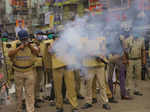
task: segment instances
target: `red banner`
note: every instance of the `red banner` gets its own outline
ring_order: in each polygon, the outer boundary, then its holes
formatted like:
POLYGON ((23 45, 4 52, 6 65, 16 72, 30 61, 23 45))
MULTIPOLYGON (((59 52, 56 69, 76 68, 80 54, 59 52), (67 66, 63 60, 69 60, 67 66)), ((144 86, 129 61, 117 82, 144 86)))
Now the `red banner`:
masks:
POLYGON ((11 0, 11 4, 12 6, 21 7, 27 7, 27 0, 11 0))
POLYGON ((99 0, 89 0, 89 9, 90 11, 101 12, 102 10, 102 6, 104 5, 100 4, 99 0))
POLYGON ((21 25, 23 29, 24 27, 24 20, 16 20, 16 26, 17 28, 20 24, 21 25))

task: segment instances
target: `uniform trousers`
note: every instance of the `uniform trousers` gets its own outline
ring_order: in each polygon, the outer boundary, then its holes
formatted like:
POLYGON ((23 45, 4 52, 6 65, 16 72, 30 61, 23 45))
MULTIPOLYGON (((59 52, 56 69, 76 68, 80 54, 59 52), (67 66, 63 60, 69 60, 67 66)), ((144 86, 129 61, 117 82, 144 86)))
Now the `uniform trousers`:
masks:
POLYGON ((23 88, 24 86, 25 92, 25 96, 26 108, 26 112, 35 112, 34 105, 35 100, 34 102, 35 94, 34 95, 35 80, 35 72, 34 70, 30 70, 32 71, 22 72, 15 71, 15 78, 16 90, 17 106, 16 112, 22 112, 22 108, 23 88))
POLYGON ((129 60, 129 63, 127 69, 127 74, 126 79, 127 77, 126 82, 126 88, 129 90, 136 91, 140 91, 141 90, 140 86, 141 74, 142 65, 141 64, 141 59, 137 60, 129 60))
POLYGON ((64 75, 64 79, 66 87, 67 93, 66 92, 67 96, 67 97, 69 101, 73 108, 77 108, 78 104, 77 99, 77 95, 75 89, 75 81, 74 74, 73 70, 67 69, 63 67, 62 68, 54 69, 53 70, 54 87, 55 91, 56 101, 56 108, 63 108, 63 103, 62 88, 63 77, 64 75))
POLYGON ((85 99, 86 99, 86 103, 92 104, 92 100, 93 94, 92 96, 93 91, 92 89, 94 88, 92 87, 94 82, 93 81, 95 80, 95 76, 97 78, 97 82, 100 89, 100 93, 98 94, 98 98, 99 102, 101 99, 103 104, 108 103, 108 99, 107 97, 106 90, 105 75, 105 67, 90 67, 88 68, 88 72, 87 76, 88 75, 86 79, 87 81, 86 90, 87 90, 86 94, 87 92, 85 99))

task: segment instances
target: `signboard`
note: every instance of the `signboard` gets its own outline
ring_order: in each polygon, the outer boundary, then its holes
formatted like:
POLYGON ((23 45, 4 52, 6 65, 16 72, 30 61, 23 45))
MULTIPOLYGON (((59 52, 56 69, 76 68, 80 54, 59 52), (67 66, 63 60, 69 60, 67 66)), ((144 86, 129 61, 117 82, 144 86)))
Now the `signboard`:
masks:
POLYGON ((54 27, 54 15, 50 12, 49 12, 45 14, 45 24, 49 24, 49 27, 52 28, 54 27))
POLYGON ((16 20, 16 27, 21 26, 23 29, 24 25, 24 20, 16 20))
POLYGON ((52 30, 54 27, 54 15, 50 15, 49 19, 50 21, 49 26, 52 30))
POLYGON ((25 27, 24 20, 16 20, 16 29, 15 27, 16 37, 18 33, 18 32, 23 29, 26 30, 28 29, 25 27))
POLYGON ((13 14, 15 15, 19 14, 22 15, 27 15, 28 13, 28 0, 11 0, 11 5, 13 8, 13 14))
POLYGON ((139 0, 139 1, 138 5, 139 9, 144 10, 150 10, 150 0, 139 0))
POLYGON ((48 12, 46 13, 45 14, 45 24, 49 24, 50 20, 50 14, 52 13, 48 12))
POLYGON ((89 0, 89 10, 92 12, 101 12, 102 10, 103 5, 98 1, 100 0, 89 0))
POLYGON ((11 5, 17 7, 26 7, 27 9, 28 5, 28 0, 11 0, 11 5))

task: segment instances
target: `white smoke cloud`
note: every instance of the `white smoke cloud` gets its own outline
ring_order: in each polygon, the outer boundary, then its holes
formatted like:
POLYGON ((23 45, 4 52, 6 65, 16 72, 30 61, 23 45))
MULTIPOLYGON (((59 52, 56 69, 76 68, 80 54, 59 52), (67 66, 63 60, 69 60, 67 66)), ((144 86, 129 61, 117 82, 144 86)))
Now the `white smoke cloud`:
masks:
MULTIPOLYGON (((107 56, 112 53, 122 54, 122 48, 120 40, 121 29, 123 25, 122 24, 123 21, 122 18, 118 19, 112 15, 116 14, 120 15, 121 18, 123 14, 127 14, 126 15, 127 20, 123 22, 126 24, 123 26, 131 27, 135 30, 137 24, 135 23, 141 24, 139 25, 144 24, 148 22, 147 16, 146 16, 144 12, 140 12, 138 8, 137 7, 136 9, 134 5, 130 9, 122 11, 112 12, 105 12, 103 13, 105 14, 92 16, 91 14, 85 16, 81 18, 78 17, 73 21, 68 22, 64 27, 64 31, 60 34, 60 38, 55 43, 53 47, 54 50, 58 58, 68 65, 68 67, 75 69, 79 69, 83 68, 82 61, 87 57, 99 56, 100 55, 107 56), (103 48, 106 44, 106 48, 104 50, 103 48), (138 16, 143 17, 139 19, 138 16), (104 36, 104 41, 103 39, 104 36)), ((142 33, 145 30, 141 30, 142 33)))

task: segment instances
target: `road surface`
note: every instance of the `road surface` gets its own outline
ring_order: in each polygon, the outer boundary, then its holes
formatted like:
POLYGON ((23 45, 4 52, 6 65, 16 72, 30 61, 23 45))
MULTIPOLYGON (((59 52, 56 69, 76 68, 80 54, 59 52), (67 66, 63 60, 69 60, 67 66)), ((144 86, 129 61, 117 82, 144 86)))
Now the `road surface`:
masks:
MULTIPOLYGON (((120 96, 118 95, 116 95, 117 98, 119 102, 118 104, 110 104, 112 108, 111 110, 107 111, 103 109, 101 105, 95 104, 91 109, 85 110, 80 109, 80 112, 150 112, 150 82, 149 80, 147 81, 141 81, 141 85, 143 86, 143 90, 144 96, 134 96, 134 99, 131 101, 120 100, 120 96)), ((55 107, 50 107, 48 102, 45 102, 45 103, 41 105, 41 108, 36 111, 38 112, 55 112, 55 107)), ((4 105, 2 106, 1 104, 0 108, 0 112, 15 112, 15 106, 16 106, 15 104, 11 104, 11 105, 4 106, 4 105)), ((64 112, 71 112, 71 106, 69 105, 64 105, 64 112)), ((84 100, 79 100, 80 107, 84 104, 84 100)))

